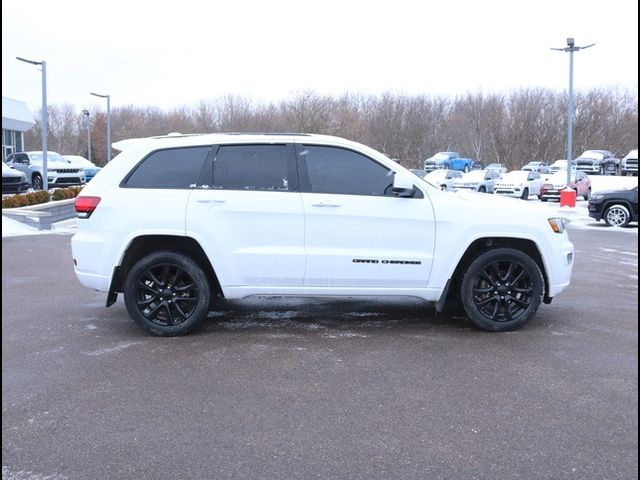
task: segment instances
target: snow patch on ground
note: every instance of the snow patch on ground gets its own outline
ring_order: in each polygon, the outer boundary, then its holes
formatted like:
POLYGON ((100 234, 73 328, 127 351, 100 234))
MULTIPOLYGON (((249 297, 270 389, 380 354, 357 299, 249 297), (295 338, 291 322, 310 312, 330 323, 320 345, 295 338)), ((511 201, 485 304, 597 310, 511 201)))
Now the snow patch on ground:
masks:
POLYGON ((128 348, 142 343, 143 342, 123 342, 111 347, 107 347, 91 352, 85 354, 93 356, 98 356, 107 354, 116 353, 123 350, 128 348))
POLYGON ((25 224, 16 220, 3 215, 2 218, 2 237, 9 237, 31 235, 64 234, 73 234, 77 229, 77 221, 75 218, 58 222, 52 224, 51 230, 40 230, 34 227, 25 224))

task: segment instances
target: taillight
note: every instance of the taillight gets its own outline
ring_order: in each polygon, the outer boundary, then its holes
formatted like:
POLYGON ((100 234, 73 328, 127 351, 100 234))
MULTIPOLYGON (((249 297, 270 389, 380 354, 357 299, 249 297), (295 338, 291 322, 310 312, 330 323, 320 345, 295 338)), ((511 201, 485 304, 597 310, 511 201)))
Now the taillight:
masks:
POLYGON ((75 202, 75 209, 78 218, 89 218, 100 202, 102 198, 91 196, 77 196, 75 202))

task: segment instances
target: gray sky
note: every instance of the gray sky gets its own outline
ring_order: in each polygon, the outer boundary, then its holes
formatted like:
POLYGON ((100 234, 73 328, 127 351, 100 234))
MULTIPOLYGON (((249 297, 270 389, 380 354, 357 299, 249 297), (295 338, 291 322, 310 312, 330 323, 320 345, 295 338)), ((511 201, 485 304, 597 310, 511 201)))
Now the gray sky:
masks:
POLYGON ((575 88, 617 87, 638 93, 638 0, 539 0, 535 1, 461 0, 435 1, 413 0, 326 0, 318 1, 290 0, 182 0, 178 1, 112 0, 105 2, 65 0, 2 0, 2 95, 25 101, 33 111, 41 106, 41 75, 36 67, 15 60, 15 56, 47 61, 47 90, 49 104, 72 103, 80 108, 105 107, 106 102, 89 96, 90 91, 111 95, 112 108, 127 104, 156 106, 166 109, 210 100, 229 93, 267 101, 283 99, 307 89, 336 96, 345 91, 378 94, 386 91, 411 94, 456 95, 468 92, 494 92, 539 86, 565 91, 568 84, 569 54, 550 51, 550 47, 565 47, 567 37, 574 36, 577 46, 596 42, 596 47, 575 54, 575 88))

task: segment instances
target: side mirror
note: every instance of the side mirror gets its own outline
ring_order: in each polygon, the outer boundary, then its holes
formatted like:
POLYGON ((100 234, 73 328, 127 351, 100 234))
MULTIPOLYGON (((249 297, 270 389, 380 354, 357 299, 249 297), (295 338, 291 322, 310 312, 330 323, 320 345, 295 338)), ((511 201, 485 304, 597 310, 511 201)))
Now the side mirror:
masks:
POLYGON ((412 180, 406 176, 396 172, 394 176, 393 187, 393 195, 400 197, 413 197, 415 194, 415 190, 414 185, 412 180))

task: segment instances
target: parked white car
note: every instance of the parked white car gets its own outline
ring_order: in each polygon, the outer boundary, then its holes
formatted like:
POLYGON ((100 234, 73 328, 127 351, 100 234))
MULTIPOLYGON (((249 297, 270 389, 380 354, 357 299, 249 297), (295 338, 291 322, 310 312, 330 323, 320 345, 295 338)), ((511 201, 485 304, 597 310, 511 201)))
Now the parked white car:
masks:
POLYGON ((494 189, 494 193, 500 195, 505 195, 520 198, 526 200, 532 195, 539 196, 543 182, 541 175, 537 172, 520 170, 522 171, 512 171, 505 174, 495 184, 494 189))
POLYGON ((528 171, 532 171, 537 172, 541 174, 547 174, 549 171, 549 167, 546 162, 538 161, 531 161, 522 167, 522 170, 528 171))
POLYGON ((433 170, 425 175, 423 178, 431 184, 444 190, 453 190, 454 182, 462 176, 463 172, 456 170, 433 170))
POLYGON ((71 164, 82 168, 85 174, 86 180, 88 182, 102 169, 99 167, 92 162, 85 158, 81 156, 75 155, 63 155, 63 158, 71 164))
POLYGON ((495 184, 500 177, 500 173, 496 170, 473 170, 464 174, 459 178, 454 180, 453 187, 454 190, 463 189, 467 189, 483 193, 493 193, 495 184))
POLYGON ((492 163, 487 165, 484 169, 485 170, 491 170, 496 171, 501 175, 507 173, 507 168, 503 165, 500 163, 492 163))
MULTIPOLYGON (((49 188, 65 187, 84 184, 86 180, 83 168, 72 165, 57 152, 47 151, 47 179, 49 188)), ((43 151, 30 151, 10 154, 7 159, 7 165, 24 173, 34 189, 40 191, 43 187, 43 151)))
POLYGON ((10 167, 2 161, 2 194, 7 194, 22 193, 28 190, 29 184, 26 175, 22 172, 10 167))
MULTIPOLYGON (((552 163, 549 167, 549 176, 559 171, 567 171, 569 161, 562 159, 561 160, 557 160, 552 163)), ((575 161, 571 161, 571 167, 572 171, 577 171, 577 165, 575 161)))
POLYGON ((132 320, 149 333, 163 336, 180 335, 199 327, 216 304, 215 298, 239 299, 251 296, 412 296, 433 303, 440 312, 449 296, 460 298, 465 313, 477 327, 494 332, 517 328, 533 317, 542 301, 547 303, 569 285, 575 252, 561 219, 536 206, 467 192, 443 192, 375 150, 341 138, 307 134, 211 134, 135 141, 104 167, 76 199, 77 229, 71 243, 75 272, 82 285, 107 293, 107 306, 111 306, 121 292, 132 320))

